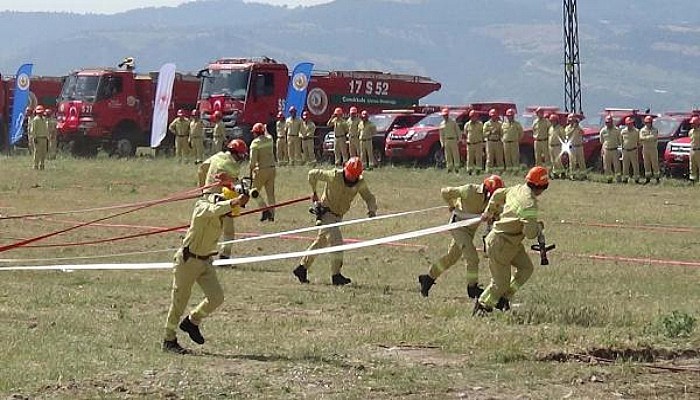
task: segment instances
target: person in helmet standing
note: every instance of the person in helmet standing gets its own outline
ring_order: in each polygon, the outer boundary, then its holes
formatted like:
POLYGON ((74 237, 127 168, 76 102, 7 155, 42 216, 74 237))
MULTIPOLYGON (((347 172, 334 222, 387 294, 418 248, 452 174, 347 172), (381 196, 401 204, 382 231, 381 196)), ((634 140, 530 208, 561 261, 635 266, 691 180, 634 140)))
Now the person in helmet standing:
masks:
POLYGON ((621 133, 622 141, 622 179, 623 183, 628 183, 631 172, 636 183, 640 183, 640 177, 638 153, 639 141, 639 132, 635 125, 635 121, 633 117, 627 117, 625 121, 626 127, 622 129, 621 133))
POLYGON ((308 111, 304 111, 302 114, 302 125, 300 133, 302 144, 302 155, 304 164, 314 165, 316 164, 315 145, 315 139, 316 125, 309 117, 308 111))
POLYGON ((700 177, 700 117, 697 116, 693 116, 690 121, 692 128, 689 132, 688 136, 690 137, 691 149, 689 157, 689 179, 693 185, 700 177))
POLYGON ((491 282, 475 303, 473 314, 481 315, 491 312, 495 308, 508 310, 511 297, 529 280, 534 268, 522 242, 525 238, 534 239, 543 232, 544 224, 538 220, 538 197, 549 187, 548 170, 540 165, 530 169, 526 176, 526 183, 498 190, 493 194, 485 211, 482 215, 482 220, 493 223, 493 227, 485 239, 491 277, 491 282), (511 273, 511 266, 516 270, 511 273))
MULTIPOLYGON (((221 179, 219 174, 224 173, 228 181, 226 186, 231 186, 238 181, 240 174, 240 166, 246 158, 248 153, 248 149, 244 141, 240 139, 234 139, 229 142, 223 150, 211 156, 201 164, 198 169, 198 181, 199 187, 204 187, 203 194, 217 194, 221 193, 221 185, 216 183, 221 179)), ((235 239, 235 228, 233 218, 223 218, 223 237, 226 242, 235 239)), ((219 254, 220 258, 225 259, 230 258, 232 245, 230 244, 222 244, 219 254)))
POLYGON ((226 132, 221 111, 217 110, 212 115, 211 121, 214 125, 212 134, 213 144, 212 143, 213 149, 211 150, 215 153, 222 151, 226 142, 226 132))
MULTIPOLYGON (((317 237, 307 250, 312 250, 330 246, 337 246, 343 243, 342 234, 338 226, 326 228, 322 226, 340 222, 349 209, 355 197, 358 193, 366 203, 369 217, 375 217, 377 210, 376 200, 363 177, 363 165, 358 157, 351 157, 342 168, 329 170, 313 169, 308 172, 308 180, 312 190, 312 198, 317 221, 321 226, 317 237), (325 187, 319 200, 317 193, 317 182, 325 182, 325 187)), ((335 252, 330 254, 331 260, 331 281, 333 285, 345 285, 351 283, 350 279, 341 274, 341 269, 343 265, 343 252, 335 252)), ((307 275, 309 269, 315 260, 315 256, 304 256, 293 272, 300 283, 309 283, 307 275)))
MULTIPOLYGON (((191 340, 200 345, 206 343, 200 329, 201 322, 218 308, 224 302, 224 293, 212 263, 212 256, 216 254, 217 244, 226 220, 232 220, 231 213, 240 213, 240 208, 247 203, 248 197, 242 194, 238 195, 232 190, 220 185, 213 192, 205 193, 195 204, 192 214, 190 225, 181 246, 174 255, 173 280, 171 295, 171 302, 166 320, 162 345, 163 351, 179 354, 188 354, 187 350, 178 343, 176 332, 177 327, 188 334, 191 340), (197 282, 206 298, 180 322, 180 319, 186 308, 190 298, 192 286, 197 282)), ((233 174, 237 173, 237 167, 232 159, 220 161, 216 166, 218 178, 225 182, 231 182, 234 178, 233 174)))
POLYGON ((347 120, 348 131, 348 135, 349 157, 360 157, 361 147, 360 149, 359 129, 360 119, 358 115, 358 111, 357 107, 353 106, 349 108, 349 116, 347 120))
POLYGON ((277 120, 275 125, 276 131, 276 155, 277 165, 281 166, 288 164, 289 160, 288 155, 288 145, 286 135, 286 123, 283 112, 279 111, 277 114, 277 120))
POLYGON ((540 107, 538 107, 535 112, 536 117, 532 127, 534 143, 533 142, 535 161, 535 165, 544 166, 549 165, 551 161, 549 149, 549 131, 552 124, 544 115, 544 110, 540 107))
POLYGON ((334 111, 333 115, 330 119, 327 124, 328 127, 332 128, 334 135, 334 155, 336 167, 341 167, 347 162, 349 158, 347 142, 347 138, 348 128, 347 123, 343 118, 343 112, 342 108, 338 107, 334 111))
POLYGON ((49 137, 48 126, 44 113, 44 107, 40 105, 35 108, 35 115, 31 120, 29 124, 29 136, 33 143, 33 157, 34 169, 38 169, 43 170, 45 167, 45 161, 48 150, 48 141, 49 137))
MULTIPOLYGON (((275 180, 276 174, 274 156, 274 142, 272 138, 266 131, 265 125, 261 123, 255 123, 252 129, 252 133, 254 137, 250 147, 249 168, 249 175, 252 179, 252 186, 257 189, 260 194, 257 199, 259 207, 266 207, 275 204, 275 180), (267 200, 267 204, 262 196, 262 189, 265 189, 267 200)), ((275 211, 273 208, 262 212, 260 221, 274 221, 275 211)))
POLYGON ((561 159, 562 155, 562 145, 565 140, 564 129, 560 123, 559 116, 555 113, 553 113, 548 117, 551 124, 548 135, 549 157, 552 163, 552 178, 565 178, 565 174, 563 164, 561 159))
POLYGON ((582 180, 586 179, 586 163, 583 148, 583 132, 579 124, 579 120, 578 116, 572 113, 567 116, 568 124, 564 131, 566 139, 570 146, 569 157, 569 164, 570 178, 573 180, 582 180))
POLYGON ((302 125, 302 121, 297 115, 296 107, 293 106, 289 108, 289 116, 286 120, 285 130, 287 139, 289 160, 291 165, 302 165, 302 147, 300 133, 302 125))
MULTIPOLYGON (((452 236, 447 253, 436 262, 432 264, 427 274, 419 275, 418 279, 421 293, 424 297, 428 296, 430 288, 434 285, 438 277, 464 256, 467 266, 467 291, 468 297, 474 299, 479 297, 483 290, 478 284, 479 258, 473 240, 479 224, 471 226, 460 227, 449 231, 452 236)), ((451 214, 450 223, 472 218, 479 218, 485 210, 490 198, 496 190, 504 187, 504 183, 499 175, 491 175, 485 179, 481 185, 471 184, 455 187, 445 187, 441 189, 442 198, 448 205, 451 214)))
POLYGON ((504 151, 505 166, 505 170, 515 173, 520 167, 520 158, 519 143, 523 135, 523 129, 521 123, 515 120, 515 111, 513 108, 509 108, 506 112, 506 119, 502 125, 502 130, 503 134, 502 139, 504 151))
POLYGON ((483 124, 479 119, 478 111, 472 110, 469 113, 469 120, 464 126, 463 140, 466 141, 467 147, 467 158, 466 162, 467 166, 467 171, 470 176, 473 173, 480 174, 484 166, 483 161, 484 147, 483 124))
POLYGON ((48 134, 48 156, 49 160, 55 160, 57 156, 57 122, 56 118, 54 118, 52 110, 47 108, 44 113, 46 119, 48 134))
POLYGON ((440 144, 443 149, 447 172, 453 172, 458 173, 461 162, 458 143, 460 132, 459 127, 454 119, 450 117, 448 108, 444 108, 440 111, 443 118, 439 126, 439 136, 440 144))
POLYGON ((368 166, 367 169, 372 170, 376 165, 373 148, 373 138, 377 131, 376 125, 369 119, 369 113, 364 109, 361 113, 361 120, 359 126, 360 154, 360 158, 363 164, 368 166))
POLYGON ((492 108, 489 112, 490 119, 484 124, 483 129, 484 138, 486 142, 487 159, 486 164, 486 172, 491 172, 495 169, 503 169, 504 165, 504 152, 503 145, 501 140, 503 132, 502 131, 502 124, 500 120, 498 111, 492 108))
POLYGON ((658 155, 658 132, 657 128, 653 127, 653 117, 648 115, 644 119, 645 126, 639 131, 639 141, 642 145, 642 151, 644 166, 645 184, 649 183, 652 177, 654 177, 657 184, 660 183, 660 173, 658 155))
POLYGON ((179 109, 177 112, 177 116, 169 125, 168 129, 175 137, 175 152, 179 162, 181 162, 189 156, 189 122, 186 117, 184 109, 179 109))
POLYGON ((608 183, 612 183, 614 178, 619 183, 621 179, 620 165, 618 153, 618 148, 621 144, 622 140, 620 131, 614 124, 614 118, 610 115, 605 116, 605 125, 601 130, 599 134, 599 139, 601 143, 603 161, 604 173, 607 177, 608 183))
POLYGON ((198 164, 202 162, 204 157, 204 125, 199 116, 199 111, 195 109, 191 111, 191 119, 189 129, 189 142, 195 157, 195 164, 198 164))

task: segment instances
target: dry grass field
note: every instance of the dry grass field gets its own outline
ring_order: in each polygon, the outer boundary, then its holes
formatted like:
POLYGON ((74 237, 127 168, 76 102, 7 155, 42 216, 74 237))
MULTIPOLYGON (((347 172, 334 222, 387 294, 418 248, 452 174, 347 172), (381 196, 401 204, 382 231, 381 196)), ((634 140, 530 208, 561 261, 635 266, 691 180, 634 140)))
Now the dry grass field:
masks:
MULTIPOLYGON (((610 185, 594 182, 554 181, 540 201, 548 239, 558 245, 546 267, 537 266, 531 281, 515 296, 513 310, 481 318, 471 317, 472 304, 466 296, 465 269, 462 262, 440 277, 429 298, 420 297, 416 277, 446 250, 450 236, 442 234, 407 241, 405 246, 375 246, 346 253, 344 272, 354 284, 340 288, 331 286, 327 256, 320 256, 310 273, 311 285, 300 285, 292 275, 296 259, 218 269, 226 295, 225 303, 202 327, 208 343, 198 347, 181 333, 179 342, 196 352, 188 357, 166 354, 160 351, 162 328, 169 303, 171 279, 170 271, 77 271, 20 272, 0 271, 0 397, 14 399, 82 399, 113 398, 218 399, 222 398, 327 399, 700 399, 700 330, 694 320, 700 316, 700 188, 666 180, 660 185, 610 185)), ((79 209, 157 199, 195 187, 195 166, 166 159, 61 159, 48 163, 46 171, 33 171, 28 157, 1 158, 0 163, 0 211, 3 215, 79 209)), ((169 262, 172 250, 124 257, 117 254, 177 248, 183 233, 177 232, 97 245, 23 248, 2 252, 0 267, 37 264, 117 262, 169 262), (5 259, 63 258, 101 256, 97 259, 10 262, 5 259)), ((439 188, 477 181, 477 177, 449 175, 443 170, 387 167, 365 173, 383 214, 441 206, 439 188)), ((146 227, 170 227, 188 223, 192 200, 155 206, 33 243, 37 245, 63 244, 144 232, 146 227)), ((35 219, 0 220, 0 246, 117 212, 106 211, 35 219)), ((447 211, 437 210, 411 216, 344 227, 345 238, 363 240, 439 225, 448 219, 447 211)), ((313 224, 307 202, 279 209, 275 223, 258 223, 258 214, 236 220, 238 232, 250 234, 284 231, 313 224)), ((258 255, 304 250, 314 236, 312 232, 291 237, 254 241, 235 246, 236 255, 258 255)), ((280 168, 277 183, 279 201, 307 195, 306 167, 280 168)), ((346 219, 364 217, 366 210, 359 198, 346 219)), ((481 283, 489 282, 486 260, 481 263, 481 283)), ((506 184, 520 183, 523 177, 507 175, 506 184)), ((201 299, 201 291, 194 290, 192 303, 201 299)))

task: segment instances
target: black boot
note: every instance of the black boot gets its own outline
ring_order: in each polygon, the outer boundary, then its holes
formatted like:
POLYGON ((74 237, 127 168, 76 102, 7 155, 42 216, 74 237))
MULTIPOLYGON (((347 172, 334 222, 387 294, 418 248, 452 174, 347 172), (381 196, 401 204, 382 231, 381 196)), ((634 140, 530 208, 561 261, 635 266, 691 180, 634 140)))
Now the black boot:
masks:
POLYGON ((309 283, 309 281, 307 278, 307 270, 303 265, 299 265, 293 270, 293 274, 296 276, 300 283, 305 284, 309 283))
POLYGON ((483 293, 484 289, 477 284, 467 285, 467 293, 469 298, 474 299, 478 299, 481 295, 483 293))
POLYGON ((510 303, 508 299, 504 297, 500 297, 498 302, 495 307, 497 309, 502 311, 506 311, 510 310, 510 303))
POLYGON ((176 339, 172 340, 164 340, 161 347, 162 351, 167 352, 184 355, 185 354, 189 354, 188 350, 180 346, 176 339))
POLYGON ((191 340, 200 345, 205 343, 205 340, 200 331, 199 327, 192 322, 189 316, 182 320, 179 326, 180 329, 188 334, 191 340))
POLYGON ((337 286, 341 286, 346 285, 351 283, 351 279, 348 278, 339 273, 336 274, 332 275, 332 284, 337 286))
POLYGON ((262 222, 267 220, 274 221, 274 217, 272 216, 272 212, 269 210, 264 210, 261 215, 260 221, 262 222))
POLYGON ((472 316, 485 316, 493 311, 494 310, 490 307, 482 304, 477 300, 476 302, 475 300, 474 310, 473 308, 472 316))
POLYGON ((431 275, 424 274, 423 275, 419 275, 418 279, 420 286, 420 291, 423 297, 428 297, 430 289, 435 283, 435 279, 430 276, 431 275))
POLYGON ((660 177, 656 177, 655 180, 656 178, 656 184, 660 184, 660 177))
POLYGON ((651 179, 650 177, 646 177, 645 180, 644 185, 646 185, 650 183, 651 179))

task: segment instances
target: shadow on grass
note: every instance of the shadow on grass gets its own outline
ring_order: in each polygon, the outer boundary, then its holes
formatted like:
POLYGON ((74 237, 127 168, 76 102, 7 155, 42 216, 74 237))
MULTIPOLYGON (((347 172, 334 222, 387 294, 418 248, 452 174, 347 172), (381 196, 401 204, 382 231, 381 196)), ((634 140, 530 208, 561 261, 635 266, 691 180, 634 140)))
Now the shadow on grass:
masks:
POLYGON ((318 355, 304 355, 296 357, 292 357, 278 354, 231 354, 206 351, 191 353, 190 355, 195 356, 212 357, 225 360, 238 361, 278 362, 284 362, 297 363, 304 362, 329 365, 339 368, 350 369, 358 369, 360 370, 366 368, 361 364, 356 365, 347 362, 341 359, 318 355))

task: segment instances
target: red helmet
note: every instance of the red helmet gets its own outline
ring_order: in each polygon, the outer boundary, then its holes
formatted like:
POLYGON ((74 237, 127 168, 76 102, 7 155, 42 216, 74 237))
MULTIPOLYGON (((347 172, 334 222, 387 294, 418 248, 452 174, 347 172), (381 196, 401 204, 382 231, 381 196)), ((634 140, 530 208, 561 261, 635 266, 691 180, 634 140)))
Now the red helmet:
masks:
POLYGON ((558 115, 553 113, 554 114, 550 114, 549 117, 548 116, 550 122, 559 122, 559 117, 558 115))
POLYGON ((442 108, 440 114, 444 117, 449 116, 449 109, 447 108, 442 108))
POLYGON ((501 177, 497 175, 492 175, 484 179, 483 183, 484 187, 487 191, 490 197, 496 190, 505 186, 503 181, 501 177))
POLYGON ((184 117, 185 115, 185 113, 184 109, 178 109, 177 114, 178 117, 184 117))
POLYGON ((280 119, 284 119, 284 115, 282 111, 279 111, 277 114, 277 118, 280 119))
POLYGON ((46 108, 44 112, 44 115, 46 116, 50 116, 54 113, 53 112, 50 108, 46 108))
POLYGON ((694 125, 700 125, 700 117, 698 116, 694 116, 690 119, 690 123, 694 125))
POLYGON ((474 119, 474 118, 478 117, 478 115, 476 111, 474 110, 470 110, 468 115, 470 119, 474 119))
POLYGON ((338 107, 334 109, 333 115, 336 116, 341 116, 343 115, 343 111, 342 108, 338 107))
POLYGON ((247 146, 243 140, 239 139, 233 139, 228 143, 226 147, 231 153, 241 155, 246 155, 248 151, 247 146))
POLYGON ((41 105, 39 105, 35 107, 34 112, 37 115, 42 114, 44 111, 45 110, 43 106, 41 105))
POLYGON ((493 108, 489 110, 489 117, 498 117, 499 115, 499 111, 494 108, 493 108))
POLYGON ((645 124, 649 124, 653 123, 653 117, 651 116, 645 116, 644 121, 645 124))
POLYGON ((343 168, 345 179, 352 181, 357 181, 363 173, 363 165, 359 157, 354 156, 350 158, 345 164, 343 168))
POLYGON ((548 171, 545 167, 539 166, 535 166, 529 170, 526 176, 526 182, 535 186, 540 187, 547 187, 549 182, 548 177, 548 171))
POLYGON ((303 111, 302 114, 302 119, 304 119, 304 120, 308 119, 309 115, 308 111, 303 111))
POLYGON ((265 133, 265 125, 261 123, 258 123, 254 124, 251 131, 255 136, 262 135, 265 133))
POLYGON ((191 111, 191 116, 193 117, 197 117, 199 115, 199 111, 195 109, 191 111))
POLYGON ((568 121, 577 122, 578 122, 578 118, 576 114, 572 113, 570 113, 569 115, 568 113, 567 119, 568 121))
POLYGON ((288 111, 290 112, 288 113, 296 113, 297 111, 296 107, 295 106, 291 106, 288 111))
POLYGON ((365 110, 364 109, 361 113, 361 118, 363 119, 367 119, 369 115, 367 111, 365 110))
POLYGON ((628 125, 634 125, 635 123, 635 122, 634 118, 630 116, 625 119, 625 124, 628 125))
POLYGON ((514 109, 512 108, 508 108, 506 112, 506 116, 515 116, 515 114, 516 114, 514 109))
POLYGON ((613 123, 614 120, 612 116, 611 115, 607 115, 605 118, 605 123, 613 123))
POLYGON ((353 106, 349 108, 349 114, 353 115, 358 113, 358 111, 357 107, 353 106))

